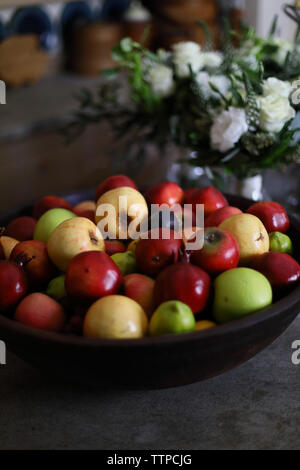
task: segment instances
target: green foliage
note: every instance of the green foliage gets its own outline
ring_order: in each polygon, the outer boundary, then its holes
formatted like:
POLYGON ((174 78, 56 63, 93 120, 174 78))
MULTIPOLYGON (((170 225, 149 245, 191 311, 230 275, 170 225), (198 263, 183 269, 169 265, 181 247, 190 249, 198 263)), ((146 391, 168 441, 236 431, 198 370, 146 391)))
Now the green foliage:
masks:
POLYGON ((206 22, 201 20, 197 20, 196 23, 203 29, 204 33, 205 40, 204 41, 204 48, 206 51, 210 51, 213 50, 213 43, 211 31, 209 27, 206 22))
POLYGON ((274 36, 277 30, 278 26, 278 19, 279 19, 278 15, 275 15, 273 19, 273 22, 272 22, 269 34, 270 37, 274 36))
POLYGON ((242 66, 239 54, 241 50, 243 55, 255 56, 264 66, 264 77, 266 78, 274 76, 282 80, 290 80, 298 78, 300 74, 300 54, 297 48, 299 44, 300 30, 300 25, 297 29, 293 43, 290 44, 295 46, 292 51, 287 54, 284 64, 279 64, 274 58, 276 54, 280 49, 280 46, 274 42, 278 28, 278 16, 275 16, 267 39, 263 39, 257 36, 255 29, 242 25, 242 34, 240 39, 239 46, 235 54, 234 61, 242 66))
MULTIPOLYGON (((299 129, 293 129, 290 121, 279 134, 271 134, 260 130, 260 113, 258 105, 258 97, 262 92, 263 80, 269 76, 275 76, 284 80, 300 76, 300 55, 295 46, 293 51, 287 54, 284 65, 280 66, 272 59, 280 47, 273 42, 277 24, 274 19, 268 40, 258 38, 254 29, 243 26, 238 50, 234 47, 233 38, 237 39, 235 34, 230 28, 229 22, 225 19, 224 28, 224 59, 222 65, 214 74, 228 77, 231 84, 229 92, 223 93, 213 81, 208 82, 213 93, 209 97, 206 89, 199 82, 198 76, 189 64, 189 77, 179 78, 174 73, 175 91, 171 96, 162 98, 155 94, 149 80, 149 71, 157 64, 163 64, 176 70, 171 56, 164 51, 153 52, 129 38, 124 38, 112 49, 112 56, 116 62, 116 66, 102 72, 102 79, 97 89, 93 92, 87 89, 81 90, 76 96, 78 107, 73 114, 72 119, 63 131, 68 142, 74 141, 89 125, 95 125, 105 121, 109 123, 117 140, 123 138, 125 146, 125 155, 131 165, 141 163, 146 156, 148 147, 154 145, 163 152, 169 142, 173 142, 182 147, 188 147, 194 150, 194 158, 190 160, 190 164, 208 168, 212 178, 219 179, 218 169, 223 168, 228 173, 233 173, 240 177, 252 176, 258 169, 269 168, 288 163, 299 157, 297 150, 300 138, 299 129), (245 109, 249 129, 229 152, 223 153, 213 150, 210 144, 210 132, 215 116, 232 106, 245 109), (124 100, 124 87, 129 93, 129 101, 124 100), (247 50, 255 62, 247 61, 247 50)), ((203 28, 206 40, 205 50, 211 50, 212 44, 211 32, 204 22, 198 21, 198 25, 203 28)), ((295 40, 300 37, 300 27, 295 40)))
POLYGON ((225 17, 223 20, 224 33, 224 37, 223 41, 224 45, 223 48, 224 56, 224 60, 222 66, 222 72, 226 74, 227 72, 228 74, 231 69, 233 60, 234 59, 235 51, 232 38, 233 34, 228 18, 225 17))
MULTIPOLYGON (((257 95, 254 90, 254 87, 247 73, 245 71, 243 75, 245 87, 247 95, 247 103, 246 108, 248 125, 251 132, 255 132, 259 126, 259 110, 257 102, 257 95)), ((257 81, 256 85, 261 89, 261 84, 257 81)))

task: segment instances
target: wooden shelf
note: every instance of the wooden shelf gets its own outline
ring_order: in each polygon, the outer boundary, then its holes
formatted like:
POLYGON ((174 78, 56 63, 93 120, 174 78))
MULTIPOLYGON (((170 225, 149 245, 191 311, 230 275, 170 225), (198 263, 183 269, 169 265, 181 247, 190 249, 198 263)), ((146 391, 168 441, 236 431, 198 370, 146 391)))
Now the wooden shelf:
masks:
MULTIPOLYGON (((13 7, 26 6, 42 4, 51 3, 65 3, 70 1, 72 0, 0 0, 0 8, 9 8, 13 7)), ((74 1, 78 1, 80 0, 76 0, 74 1)))

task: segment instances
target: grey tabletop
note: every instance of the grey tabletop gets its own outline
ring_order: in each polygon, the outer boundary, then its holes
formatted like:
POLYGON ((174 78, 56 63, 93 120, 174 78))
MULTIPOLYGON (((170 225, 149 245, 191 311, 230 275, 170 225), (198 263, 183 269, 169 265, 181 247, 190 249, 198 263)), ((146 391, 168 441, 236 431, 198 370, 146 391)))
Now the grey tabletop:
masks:
POLYGON ((300 387, 300 366, 293 365, 291 358, 293 352, 291 345, 296 340, 300 340, 300 315, 290 328, 268 348, 247 363, 226 374, 197 384, 168 390, 144 391, 106 391, 64 385, 40 373, 11 354, 7 354, 7 364, 0 367, 0 449, 117 449, 122 450, 137 449, 149 449, 300 449, 299 427, 300 415, 299 391, 300 387))

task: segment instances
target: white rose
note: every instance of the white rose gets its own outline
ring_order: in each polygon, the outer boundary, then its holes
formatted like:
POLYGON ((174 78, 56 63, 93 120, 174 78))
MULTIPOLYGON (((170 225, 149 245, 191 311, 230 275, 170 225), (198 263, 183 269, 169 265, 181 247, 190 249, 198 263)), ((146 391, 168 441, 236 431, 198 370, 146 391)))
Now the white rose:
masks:
POLYGON ((194 72, 197 72, 204 67, 204 62, 203 55, 201 52, 201 48, 198 44, 194 42, 189 41, 187 42, 180 42, 174 45, 173 46, 174 56, 173 60, 175 65, 176 73, 178 77, 182 78, 186 77, 190 75, 189 64, 194 72))
POLYGON ((267 132, 273 133, 277 133, 281 131, 285 124, 290 120, 295 117, 296 113, 292 107, 288 98, 281 96, 277 94, 271 94, 264 97, 260 97, 258 101, 260 109, 260 125, 261 129, 267 132))
POLYGON ((216 52, 207 52, 203 53, 204 66, 210 68, 216 68, 220 67, 223 61, 223 57, 222 53, 216 52))
POLYGON ((255 55, 251 55, 243 57, 242 58, 242 63, 252 71, 257 71, 259 66, 259 64, 257 58, 256 59, 255 55))
POLYGON ((224 153, 233 148, 240 139, 244 133, 248 132, 248 127, 245 110, 238 108, 231 107, 227 110, 225 110, 218 116, 217 116, 211 128, 210 135, 212 148, 219 151, 224 153))
POLYGON ((157 64, 152 67, 149 72, 147 79, 150 84, 153 91, 155 95, 161 98, 168 97, 174 92, 175 86, 173 78, 173 73, 171 68, 161 64, 157 64))
POLYGON ((208 99, 211 97, 218 99, 220 98, 220 95, 211 89, 210 82, 217 87, 223 95, 227 94, 230 88, 231 84, 230 80, 226 76, 222 75, 210 75, 206 72, 199 72, 196 79, 201 88, 202 91, 205 98, 208 99))
MULTIPOLYGON (((217 87, 222 94, 225 95, 227 94, 231 86, 231 82, 229 78, 224 75, 214 75, 216 76, 211 76, 210 82, 217 87)), ((215 93, 219 98, 219 96, 216 92, 212 92, 215 93)))
POLYGON ((273 54, 272 54, 271 58, 280 65, 284 65, 288 52, 292 52, 294 48, 294 46, 292 42, 284 38, 276 37, 272 39, 272 44, 278 46, 278 50, 273 54))
POLYGON ((250 56, 248 57, 254 56, 256 57, 261 51, 261 46, 257 45, 258 46, 255 46, 253 40, 248 40, 244 42, 241 48, 240 48, 238 52, 239 56, 244 58, 246 56, 250 56))
POLYGON ((263 88, 263 95, 266 96, 276 94, 281 96, 287 98, 290 96, 292 90, 292 86, 290 82, 280 80, 276 78, 272 77, 264 81, 263 88))

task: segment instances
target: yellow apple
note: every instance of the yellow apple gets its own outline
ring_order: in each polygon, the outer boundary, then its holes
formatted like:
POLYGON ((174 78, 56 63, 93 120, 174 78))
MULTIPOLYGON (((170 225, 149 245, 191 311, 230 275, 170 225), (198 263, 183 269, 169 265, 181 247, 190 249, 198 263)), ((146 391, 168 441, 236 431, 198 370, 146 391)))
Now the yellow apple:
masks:
POLYGON ((128 245, 127 250, 133 253, 134 255, 135 253, 137 244, 140 240, 140 236, 139 238, 131 241, 128 245))
POLYGON ((120 187, 106 192, 98 199, 95 220, 95 221, 101 232, 107 232, 110 239, 127 239, 131 238, 131 231, 127 232, 129 223, 132 229, 136 228, 138 229, 143 220, 147 219, 148 213, 148 207, 146 201, 141 193, 134 189, 129 187, 120 187))
POLYGON ((1 246, 6 260, 9 260, 11 253, 14 248, 19 242, 19 241, 13 238, 6 236, 1 236, 0 241, 1 246))
POLYGON ((123 339, 127 338, 132 339, 141 338, 145 336, 147 331, 148 323, 147 317, 142 307, 135 301, 127 297, 119 295, 111 295, 102 298, 94 303, 89 309, 84 320, 83 332, 85 337, 96 338, 123 339))
POLYGON ((214 328, 218 325, 214 322, 207 320, 201 320, 197 322, 195 327, 196 331, 200 331, 209 329, 214 328))
POLYGON ((60 270, 65 271, 73 257, 82 252, 89 251, 105 251, 105 244, 101 233, 93 222, 86 218, 80 217, 76 217, 62 222, 51 234, 47 244, 48 254, 52 261, 60 270))
POLYGON ((257 217, 250 214, 237 214, 227 219, 220 224, 219 228, 226 230, 234 236, 238 243, 240 251, 240 260, 239 264, 242 266, 246 266, 257 256, 269 251, 270 242, 268 233, 262 222, 257 217))
POLYGON ((182 238, 185 246, 189 243, 197 243, 197 240, 200 240, 200 236, 202 241, 200 249, 203 247, 204 239, 204 229, 196 226, 194 227, 187 227, 183 229, 182 234, 182 238))

